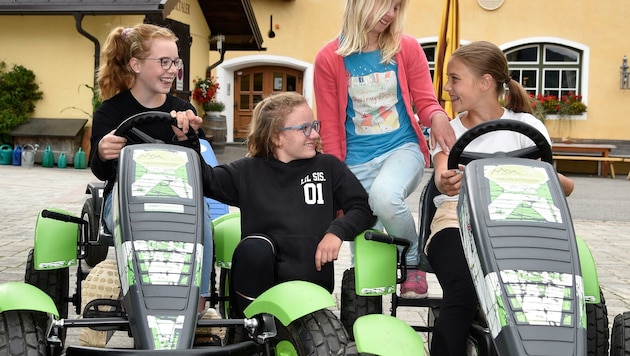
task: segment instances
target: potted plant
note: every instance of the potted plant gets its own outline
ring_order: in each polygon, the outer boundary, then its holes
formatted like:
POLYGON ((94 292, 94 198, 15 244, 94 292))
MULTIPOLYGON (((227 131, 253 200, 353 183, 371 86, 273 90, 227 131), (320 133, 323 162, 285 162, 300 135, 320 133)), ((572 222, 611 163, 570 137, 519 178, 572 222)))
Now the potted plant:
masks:
POLYGON ((224 103, 215 99, 212 100, 203 104, 203 108, 205 112, 216 112, 220 113, 220 112, 224 111, 225 107, 224 103))
POLYGON ((225 104, 215 98, 217 90, 219 89, 219 84, 215 82, 214 77, 208 77, 204 79, 198 77, 194 80, 195 88, 192 94, 194 100, 201 104, 204 111, 202 127, 208 139, 212 145, 215 153, 222 153, 226 142, 226 117, 220 114, 225 108, 225 104))

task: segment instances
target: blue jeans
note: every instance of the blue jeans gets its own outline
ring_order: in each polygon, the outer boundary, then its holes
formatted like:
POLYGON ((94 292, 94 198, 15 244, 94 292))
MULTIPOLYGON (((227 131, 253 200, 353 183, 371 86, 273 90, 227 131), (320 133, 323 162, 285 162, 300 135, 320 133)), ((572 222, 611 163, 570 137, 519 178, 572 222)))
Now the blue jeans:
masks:
MULTIPOLYGON (((417 232, 415 220, 405 200, 418 186, 424 173, 425 161, 419 145, 415 143, 407 143, 366 163, 349 166, 349 168, 360 181, 368 193, 370 207, 378 218, 378 223, 373 227, 380 230, 384 229, 388 234, 409 240, 411 244, 406 259, 407 264, 411 266, 417 266, 419 261, 418 250, 419 236, 417 232)), ((399 247, 400 252, 403 247, 399 247)))
MULTIPOLYGON (((207 199, 203 198, 204 212, 204 241, 203 258, 201 282, 200 297, 209 297, 211 293, 210 287, 211 271, 213 264, 213 241, 209 203, 207 199)), ((107 229, 112 233, 114 228, 112 205, 113 198, 112 197, 112 192, 110 191, 105 198, 105 204, 103 208, 104 219, 107 229)))

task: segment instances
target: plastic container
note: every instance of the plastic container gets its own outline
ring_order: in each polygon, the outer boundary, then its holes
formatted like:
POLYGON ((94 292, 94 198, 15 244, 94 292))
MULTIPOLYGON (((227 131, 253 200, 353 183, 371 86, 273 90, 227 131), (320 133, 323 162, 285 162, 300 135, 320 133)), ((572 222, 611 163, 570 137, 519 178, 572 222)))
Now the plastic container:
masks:
POLYGON ((48 145, 42 154, 42 161, 41 165, 46 168, 50 168, 54 166, 54 154, 50 146, 51 145, 48 145))
POLYGON ((25 144, 23 147, 22 158, 22 167, 29 168, 33 167, 34 166, 34 162, 35 154, 40 145, 37 144, 33 145, 29 144, 25 144))
POLYGON ((67 166, 67 160, 66 156, 64 152, 61 152, 59 155, 57 165, 58 168, 66 168, 67 166))
POLYGON ((73 163, 75 169, 85 169, 87 166, 87 162, 86 153, 81 149, 83 148, 79 147, 78 151, 75 153, 73 163))
POLYGON ((0 146, 0 164, 3 165, 11 165, 12 163, 13 150, 11 146, 7 144, 3 144, 5 145, 0 146))
POLYGON ((23 149, 22 146, 18 145, 16 145, 13 151, 13 158, 12 162, 13 166, 20 166, 21 164, 21 157, 23 149))

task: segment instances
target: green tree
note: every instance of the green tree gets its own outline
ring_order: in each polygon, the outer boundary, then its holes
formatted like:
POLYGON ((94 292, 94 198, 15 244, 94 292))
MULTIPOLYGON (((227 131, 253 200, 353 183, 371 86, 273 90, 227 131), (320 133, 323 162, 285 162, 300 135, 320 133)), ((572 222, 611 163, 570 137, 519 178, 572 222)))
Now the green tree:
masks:
POLYGON ((35 102, 42 99, 44 93, 39 91, 39 87, 35 80, 35 75, 31 70, 19 65, 14 65, 11 71, 7 71, 7 66, 4 61, 0 61, 0 143, 12 143, 12 139, 10 133, 13 128, 28 120, 30 115, 35 110, 35 102))

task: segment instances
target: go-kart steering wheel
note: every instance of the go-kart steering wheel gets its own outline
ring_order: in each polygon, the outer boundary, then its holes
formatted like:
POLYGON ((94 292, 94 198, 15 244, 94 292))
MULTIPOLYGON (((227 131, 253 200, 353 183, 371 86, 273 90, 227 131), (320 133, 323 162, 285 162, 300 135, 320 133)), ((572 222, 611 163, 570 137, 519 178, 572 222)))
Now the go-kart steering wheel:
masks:
MULTIPOLYGON (((177 120, 171 117, 170 113, 155 111, 147 111, 132 116, 123 121, 115 130, 114 135, 124 137, 132 141, 137 137, 145 143, 153 143, 160 142, 142 131, 135 126, 148 123, 161 122, 167 122, 174 126, 177 126, 177 120), (134 138, 129 134, 133 132, 134 138)), ((194 129, 191 126, 186 134, 191 148, 198 152, 200 151, 200 144, 198 136, 194 129)))
POLYGON ((456 142, 451 149, 448 158, 448 169, 457 169, 459 164, 467 164, 473 160, 494 157, 513 157, 537 159, 553 164, 553 159, 551 146, 543 134, 536 128, 526 123, 520 121, 509 119, 500 119, 482 123, 465 132, 456 142), (533 141, 536 146, 529 147, 508 152, 485 153, 473 152, 465 152, 464 149, 476 138, 480 136, 493 131, 510 131, 517 132, 524 135, 533 141))

